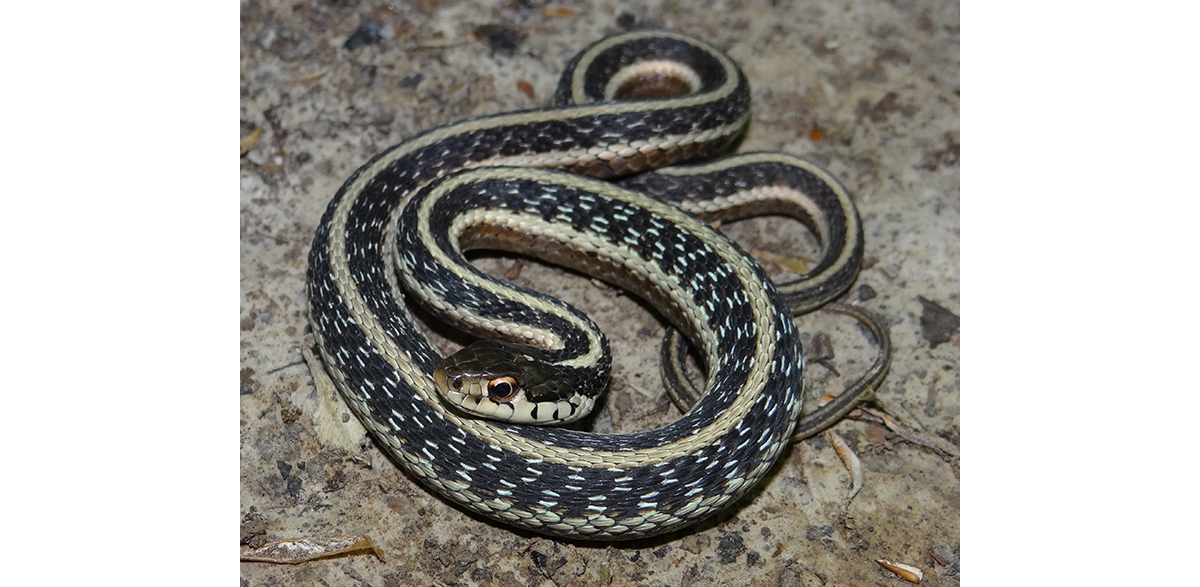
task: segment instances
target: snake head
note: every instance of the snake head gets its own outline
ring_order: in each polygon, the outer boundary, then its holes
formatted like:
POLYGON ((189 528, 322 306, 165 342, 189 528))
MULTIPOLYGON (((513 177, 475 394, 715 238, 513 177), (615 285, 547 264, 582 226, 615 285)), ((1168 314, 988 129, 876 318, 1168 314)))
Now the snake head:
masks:
POLYGON ((467 414, 516 423, 539 424, 560 424, 572 422, 586 415, 594 405, 595 399, 579 393, 580 388, 570 372, 554 366, 540 350, 526 345, 492 340, 481 340, 467 346, 443 360, 432 374, 439 392, 446 401, 467 414))

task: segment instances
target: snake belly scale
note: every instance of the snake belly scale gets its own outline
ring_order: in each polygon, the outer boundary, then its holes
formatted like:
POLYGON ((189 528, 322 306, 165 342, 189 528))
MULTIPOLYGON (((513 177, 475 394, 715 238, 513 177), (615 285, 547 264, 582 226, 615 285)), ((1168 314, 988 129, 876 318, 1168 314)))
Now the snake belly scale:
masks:
POLYGON ((548 535, 609 540, 640 538, 679 529, 713 514, 742 495, 762 479, 786 445, 801 412, 803 369, 799 340, 786 301, 755 262, 708 224, 673 206, 612 184, 540 167, 602 177, 626 175, 720 152, 744 130, 749 118, 747 80, 728 56, 702 42, 666 31, 639 31, 607 38, 586 49, 569 64, 553 108, 472 119, 433 129, 382 152, 351 176, 330 203, 314 236, 307 277, 310 320, 325 366, 348 403, 385 451, 418 480, 455 503, 495 520, 548 535), (470 241, 530 253, 618 282, 657 305, 698 346, 707 366, 708 390, 694 409, 664 428, 631 434, 601 435, 566 429, 523 426, 466 417, 440 399, 432 375, 441 358, 402 303, 401 280, 415 294, 437 274, 453 273, 482 296, 443 291, 442 304, 485 318, 476 324, 498 324, 500 315, 470 300, 489 296, 535 310, 510 336, 601 364, 607 359, 607 344, 589 334, 571 335, 540 317, 567 315, 477 272, 461 259, 460 241, 470 241), (646 76, 639 63, 683 63, 688 94, 665 98, 620 101, 627 79, 646 76), (407 271, 397 280, 393 263, 407 271))

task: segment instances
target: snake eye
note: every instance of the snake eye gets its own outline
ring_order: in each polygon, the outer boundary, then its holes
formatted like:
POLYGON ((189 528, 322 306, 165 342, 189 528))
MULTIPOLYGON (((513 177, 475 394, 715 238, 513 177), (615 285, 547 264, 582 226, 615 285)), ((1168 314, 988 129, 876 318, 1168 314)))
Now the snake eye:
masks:
POLYGON ((487 386, 489 397, 492 401, 499 402, 505 402, 510 400, 516 395, 517 389, 517 381, 511 377, 506 376, 495 378, 489 381, 487 386))
POLYGON ((458 375, 453 378, 451 384, 453 389, 457 390, 461 390, 462 388, 464 378, 463 375, 458 375))

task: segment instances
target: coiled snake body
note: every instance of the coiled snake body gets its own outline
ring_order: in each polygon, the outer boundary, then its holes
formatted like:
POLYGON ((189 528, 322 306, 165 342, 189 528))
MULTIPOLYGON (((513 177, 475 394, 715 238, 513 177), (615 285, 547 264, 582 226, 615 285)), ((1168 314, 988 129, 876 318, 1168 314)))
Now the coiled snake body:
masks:
POLYGON ((728 57, 704 43, 673 32, 641 31, 610 37, 586 49, 570 63, 556 98, 559 107, 468 120, 427 131, 379 154, 347 180, 322 217, 311 251, 307 279, 311 322, 326 368, 360 420, 405 469, 433 490, 472 511, 505 523, 550 535, 612 540, 656 535, 699 521, 740 497, 763 477, 786 445, 801 414, 804 361, 789 307, 823 303, 847 288, 858 270, 862 252, 859 218, 843 187, 808 162, 778 154, 750 154, 693 168, 677 168, 635 177, 629 185, 652 192, 668 191, 695 213, 744 215, 768 212, 794 213, 811 224, 827 253, 805 280, 776 288, 753 260, 704 221, 678 207, 610 183, 560 171, 603 177, 621 176, 718 153, 742 132, 748 121, 748 81, 728 57), (581 406, 564 398, 531 410, 507 401, 508 383, 500 400, 442 400, 437 384, 449 385, 440 353, 418 328, 401 301, 402 289, 468 330, 539 348, 538 357, 583 371, 603 387, 609 360, 607 344, 588 318, 565 304, 480 273, 463 259, 463 250, 482 246, 512 250, 560 263, 620 285, 651 302, 695 343, 706 368, 707 390, 697 405, 678 420, 656 431, 611 435, 482 420, 462 413, 472 401, 513 420, 568 416, 581 406))

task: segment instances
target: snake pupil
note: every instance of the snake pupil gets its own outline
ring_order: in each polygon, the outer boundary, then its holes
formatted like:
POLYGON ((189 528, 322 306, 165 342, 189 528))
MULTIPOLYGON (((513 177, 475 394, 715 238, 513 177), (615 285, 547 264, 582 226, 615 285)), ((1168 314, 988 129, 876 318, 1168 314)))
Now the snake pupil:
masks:
POLYGON ((510 400, 516 393, 516 381, 511 377, 500 377, 490 380, 488 384, 488 391, 490 399, 497 402, 502 402, 510 400))

